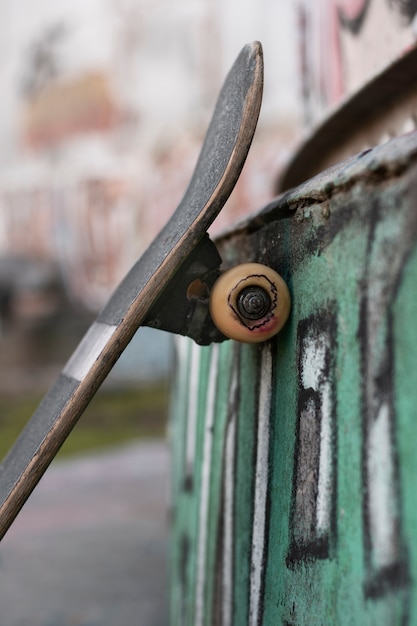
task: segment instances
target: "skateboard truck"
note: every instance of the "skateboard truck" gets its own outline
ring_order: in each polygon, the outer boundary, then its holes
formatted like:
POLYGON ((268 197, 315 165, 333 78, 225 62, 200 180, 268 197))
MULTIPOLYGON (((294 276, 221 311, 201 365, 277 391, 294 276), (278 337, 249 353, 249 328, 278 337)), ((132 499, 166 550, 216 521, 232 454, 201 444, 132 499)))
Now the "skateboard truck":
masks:
POLYGON ((209 305, 210 291, 220 275, 220 267, 222 260, 216 247, 207 234, 203 238, 180 267, 171 281, 169 286, 156 302, 142 324, 150 327, 189 337, 200 345, 208 345, 214 342, 221 342, 228 338, 215 325, 210 314, 209 305))
POLYGON ((274 270, 261 264, 251 263, 240 265, 222 274, 220 268, 222 260, 216 247, 207 234, 203 238, 180 267, 166 290, 160 297, 150 311, 143 324, 150 327, 189 337, 200 345, 218 343, 230 338, 247 343, 256 343, 268 340, 279 332, 287 320, 290 309, 290 294, 284 281, 274 270))

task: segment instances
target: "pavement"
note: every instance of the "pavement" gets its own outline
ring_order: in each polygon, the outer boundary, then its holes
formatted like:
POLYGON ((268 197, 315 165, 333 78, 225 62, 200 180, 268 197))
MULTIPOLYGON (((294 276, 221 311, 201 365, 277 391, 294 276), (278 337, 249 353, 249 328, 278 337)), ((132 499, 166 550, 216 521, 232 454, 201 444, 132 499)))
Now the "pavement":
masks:
POLYGON ((54 461, 0 545, 0 626, 165 626, 169 623, 167 582, 169 463, 168 447, 164 441, 136 444, 108 452, 66 461, 54 461))

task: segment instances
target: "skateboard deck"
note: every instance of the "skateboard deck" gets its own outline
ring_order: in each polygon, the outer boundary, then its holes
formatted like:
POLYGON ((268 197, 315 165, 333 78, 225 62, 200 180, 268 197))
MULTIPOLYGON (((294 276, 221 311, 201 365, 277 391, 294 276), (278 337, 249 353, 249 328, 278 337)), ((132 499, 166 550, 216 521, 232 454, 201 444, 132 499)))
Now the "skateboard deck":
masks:
MULTIPOLYGON (((255 42, 244 47, 232 67, 221 90, 193 175, 183 198, 170 220, 123 280, 86 334, 0 466, 0 538, 2 538, 88 404, 139 327, 146 321, 149 314, 165 296, 166 290, 179 279, 188 259, 205 238, 207 230, 227 200, 239 176, 247 155, 257 123, 262 98, 263 76, 263 61, 261 44, 255 42)), ((175 304, 175 288, 168 301, 175 304)))

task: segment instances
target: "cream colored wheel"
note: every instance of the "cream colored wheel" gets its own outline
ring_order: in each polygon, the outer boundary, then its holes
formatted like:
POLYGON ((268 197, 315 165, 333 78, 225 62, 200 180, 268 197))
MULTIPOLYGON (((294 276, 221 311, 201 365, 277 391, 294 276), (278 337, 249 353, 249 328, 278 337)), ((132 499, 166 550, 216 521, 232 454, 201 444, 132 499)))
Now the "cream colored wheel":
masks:
POLYGON ((255 263, 248 263, 236 267, 222 274, 213 287, 210 298, 210 311, 212 319, 220 331, 228 337, 241 342, 250 343, 263 342, 277 334, 284 325, 288 318, 290 310, 290 295, 286 284, 279 274, 267 266, 255 263))

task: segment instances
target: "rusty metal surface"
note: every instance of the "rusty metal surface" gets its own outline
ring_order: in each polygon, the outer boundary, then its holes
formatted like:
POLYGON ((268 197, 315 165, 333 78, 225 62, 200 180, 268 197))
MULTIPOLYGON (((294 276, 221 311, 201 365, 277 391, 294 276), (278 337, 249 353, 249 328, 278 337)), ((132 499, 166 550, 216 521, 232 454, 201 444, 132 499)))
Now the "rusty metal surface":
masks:
POLYGON ((265 263, 281 273, 289 285, 293 301, 291 318, 277 339, 258 347, 226 342, 211 349, 180 345, 178 374, 172 426, 173 452, 174 517, 171 618, 173 624, 275 625, 368 624, 415 624, 417 619, 417 529, 415 488, 417 435, 415 415, 417 381, 415 363, 417 348, 417 133, 411 133, 343 163, 283 195, 218 241, 226 266, 251 261, 265 263))

